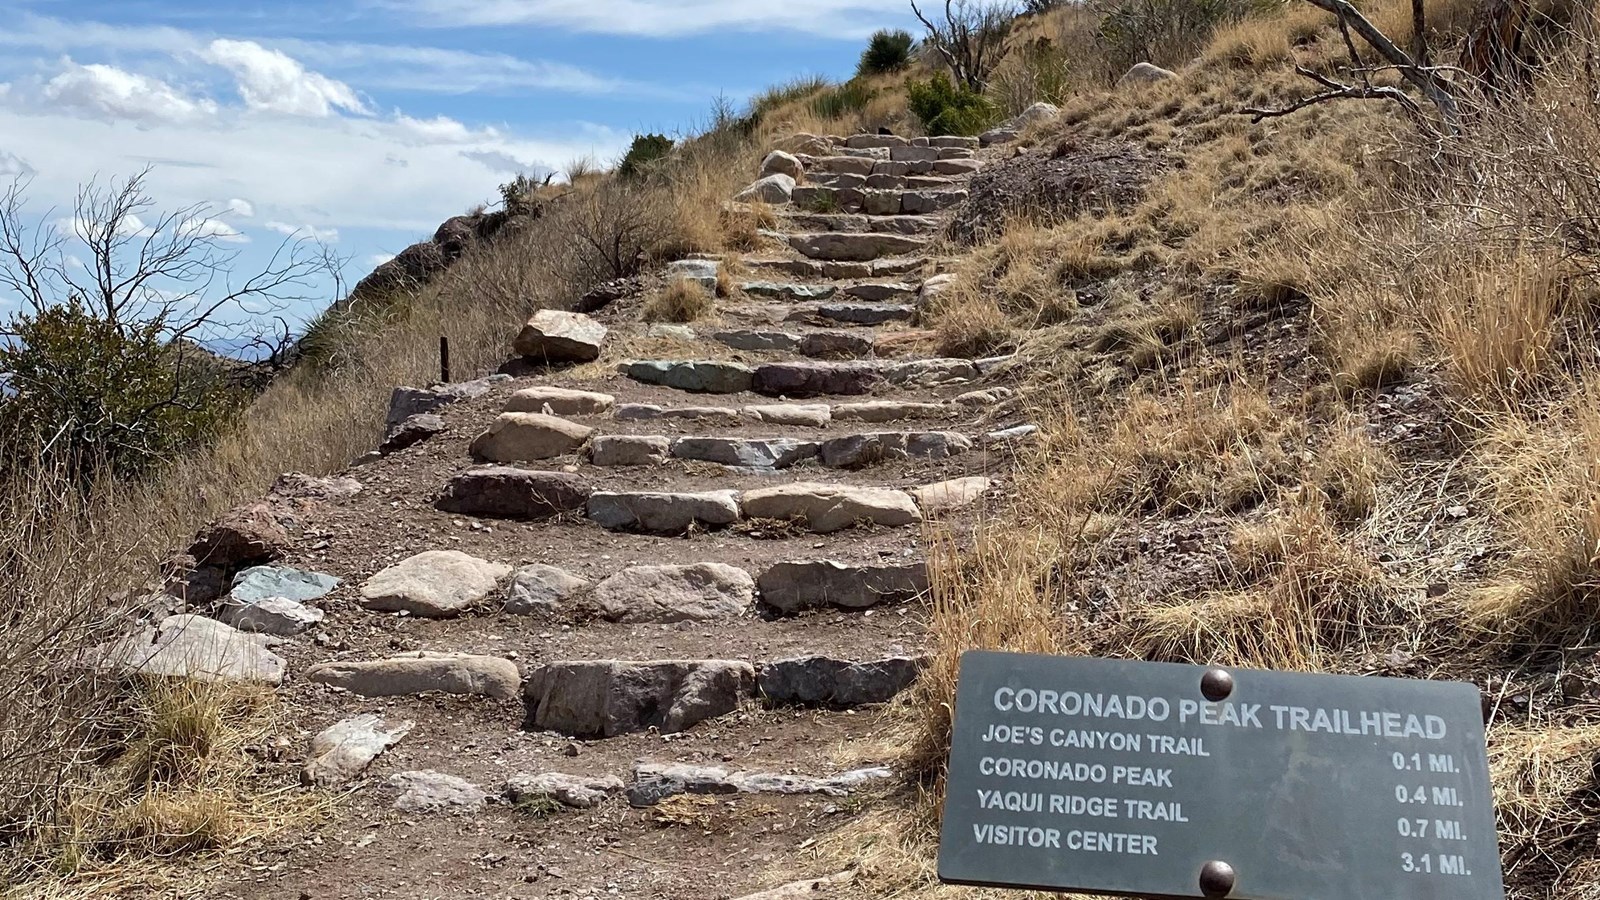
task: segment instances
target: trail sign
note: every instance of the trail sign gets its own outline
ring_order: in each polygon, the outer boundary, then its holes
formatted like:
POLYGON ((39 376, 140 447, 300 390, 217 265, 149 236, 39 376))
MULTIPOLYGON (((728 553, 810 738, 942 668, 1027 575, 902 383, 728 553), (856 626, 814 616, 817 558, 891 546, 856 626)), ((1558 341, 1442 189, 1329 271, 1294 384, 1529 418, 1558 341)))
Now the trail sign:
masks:
POLYGON ((1161 898, 1224 897, 1245 900, 1504 900, 1479 694, 1471 684, 1280 673, 1110 660, 973 652, 962 658, 939 858, 939 878, 952 883, 1161 898))

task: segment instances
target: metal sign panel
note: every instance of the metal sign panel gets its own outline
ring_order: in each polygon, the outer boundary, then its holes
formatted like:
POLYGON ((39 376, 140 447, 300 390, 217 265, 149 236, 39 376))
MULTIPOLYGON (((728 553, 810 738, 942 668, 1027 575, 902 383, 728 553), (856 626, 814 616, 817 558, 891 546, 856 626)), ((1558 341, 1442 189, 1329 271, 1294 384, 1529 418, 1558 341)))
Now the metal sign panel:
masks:
POLYGON ((1247 900, 1504 900, 1479 694, 1471 684, 1294 674, 1110 660, 973 652, 963 656, 939 855, 939 878, 952 883, 1167 898, 1226 897, 1247 900))

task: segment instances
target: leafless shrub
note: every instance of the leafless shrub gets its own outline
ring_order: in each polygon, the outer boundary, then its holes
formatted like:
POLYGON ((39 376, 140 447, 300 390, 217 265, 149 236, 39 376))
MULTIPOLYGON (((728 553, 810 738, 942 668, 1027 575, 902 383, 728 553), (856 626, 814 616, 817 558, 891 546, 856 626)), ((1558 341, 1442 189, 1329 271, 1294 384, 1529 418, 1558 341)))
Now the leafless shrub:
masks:
POLYGON ((950 69, 955 79, 969 90, 981 93, 987 85, 993 69, 1002 60, 1007 36, 1019 12, 1009 3, 986 3, 975 0, 945 0, 942 17, 937 21, 929 19, 913 0, 911 9, 927 30, 925 44, 933 49, 950 69))

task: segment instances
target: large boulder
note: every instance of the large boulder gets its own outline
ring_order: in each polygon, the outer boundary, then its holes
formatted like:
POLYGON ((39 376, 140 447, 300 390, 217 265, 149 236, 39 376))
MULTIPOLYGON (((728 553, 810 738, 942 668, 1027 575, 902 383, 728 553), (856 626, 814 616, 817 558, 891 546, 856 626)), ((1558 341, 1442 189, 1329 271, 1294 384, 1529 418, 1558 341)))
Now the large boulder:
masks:
POLYGON ((291 539, 267 503, 257 502, 234 509, 202 530, 187 551, 200 566, 217 568, 231 571, 250 565, 270 562, 282 557, 287 551, 291 539))
POLYGON ((833 607, 848 609, 863 609, 886 603, 909 601, 928 592, 929 580, 926 564, 921 562, 898 564, 865 565, 851 566, 831 560, 780 562, 761 574, 758 583, 762 602, 782 613, 793 614, 812 608, 833 607))
POLYGON ((793 181, 797 181, 802 178, 804 171, 801 161, 794 155, 780 150, 774 150, 765 157, 760 167, 760 175, 764 177, 776 174, 781 174, 787 176, 793 181))
POLYGON ((516 697, 521 685, 521 678, 516 663, 497 657, 420 651, 393 658, 365 661, 341 661, 320 663, 307 670, 306 676, 310 681, 335 687, 366 697, 405 696, 432 693, 488 697, 499 700, 508 700, 516 697))
POLYGON ((593 361, 599 357, 608 329, 585 314, 541 309, 531 317, 513 342, 513 351, 522 356, 548 363, 569 363, 593 361))
POLYGON ((216 620, 196 615, 174 615, 163 620, 157 625, 140 629, 98 649, 93 655, 100 666, 110 671, 164 677, 185 678, 209 682, 240 681, 276 685, 282 682, 286 666, 285 660, 269 650, 271 638, 246 633, 216 620))
POLYGON ((368 609, 391 612, 405 612, 423 618, 452 618, 486 598, 511 571, 509 566, 493 563, 453 550, 422 552, 375 574, 361 588, 361 603, 368 609))
POLYGON ((577 475, 560 472, 534 471, 502 466, 494 466, 470 470, 453 478, 435 504, 441 511, 467 515, 524 520, 540 519, 584 508, 593 490, 587 481, 577 475))
POLYGON ((746 662, 706 660, 635 662, 613 661, 556 662, 531 669, 524 686, 529 729, 550 731, 581 738, 609 737, 656 728, 662 733, 679 733, 699 722, 736 711, 744 700, 754 695, 755 675, 753 667, 746 662))
POLYGON ((1166 69, 1147 62, 1140 62, 1135 65, 1119 79, 1116 86, 1122 88, 1137 85, 1151 84, 1175 79, 1179 77, 1176 73, 1166 69))
POLYGON ((788 203, 795 189, 796 183, 794 178, 787 174, 775 173, 761 178, 734 196, 734 201, 741 202, 759 201, 775 205, 788 203))
POLYGON ((626 623, 668 623, 736 618, 749 613, 755 598, 755 582, 746 571, 732 566, 714 563, 688 565, 635 566, 614 575, 595 586, 590 598, 600 616, 610 621, 626 623))
POLYGON ((469 452, 479 460, 503 463, 542 460, 566 455, 577 451, 593 434, 594 429, 559 417, 537 413, 501 413, 484 433, 478 436, 469 447, 469 452))
POLYGON ((742 499, 743 513, 750 518, 799 521, 815 533, 831 533, 865 524, 895 527, 921 522, 922 515, 911 495, 898 490, 817 483, 796 483, 746 492, 742 499))

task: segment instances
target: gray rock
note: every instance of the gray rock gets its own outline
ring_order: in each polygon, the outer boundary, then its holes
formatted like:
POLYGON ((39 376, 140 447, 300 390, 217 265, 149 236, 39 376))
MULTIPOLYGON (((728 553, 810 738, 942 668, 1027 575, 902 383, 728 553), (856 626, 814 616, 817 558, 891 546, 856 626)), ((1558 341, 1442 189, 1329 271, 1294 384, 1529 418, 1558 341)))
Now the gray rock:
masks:
POLYGON ((962 176, 976 174, 982 167, 982 163, 974 159, 942 159, 934 164, 933 170, 936 175, 947 176, 962 176))
POLYGON ((883 369, 884 377, 891 383, 899 385, 909 385, 932 386, 954 384, 977 379, 981 375, 972 361, 959 359, 924 359, 897 364, 883 369))
POLYGON ((902 194, 898 189, 892 190, 869 190, 864 193, 863 210, 867 215, 884 217, 901 215, 903 209, 902 202, 902 194))
POLYGON ((713 339, 735 349, 754 352, 773 351, 795 351, 800 347, 801 335, 786 332, 766 330, 734 330, 716 332, 711 335, 713 339))
POLYGON ((995 387, 961 394, 955 398, 955 402, 962 406, 978 408, 990 408, 1013 398, 1016 394, 1012 389, 1004 387, 995 387))
POLYGON ((498 375, 472 381, 421 389, 409 387, 398 387, 393 391, 386 421, 387 426, 393 427, 414 415, 432 413, 443 407, 463 400, 474 399, 486 395, 495 385, 511 380, 507 377, 498 375))
POLYGON ((981 374, 987 375, 995 372, 1014 362, 1018 357, 1014 354, 983 358, 974 361, 974 365, 981 374))
POLYGON ((573 600, 589 591, 592 582, 553 566, 537 564, 517 570, 508 591, 504 610, 507 614, 552 618, 561 613, 573 600))
POLYGON ((949 135, 951 136, 937 136, 928 138, 928 146, 943 149, 960 149, 975 150, 979 149, 979 140, 975 137, 949 135))
POLYGON ((892 778, 892 771, 882 767, 855 770, 828 777, 816 777, 790 774, 741 772, 713 766, 661 764, 642 761, 635 765, 634 782, 628 789, 630 805, 637 807, 653 806, 670 797, 681 794, 722 795, 737 793, 787 795, 820 794, 830 796, 845 796, 862 786, 892 778))
MULTIPOLYGON (((272 505, 261 501, 234 508, 201 530, 186 552, 196 566, 231 571, 256 564, 265 563, 281 558, 288 551, 290 540, 272 505)), ((190 595, 191 602, 207 602, 190 595)))
POLYGON ((684 342, 693 342, 697 336, 696 330, 691 326, 683 324, 661 323, 653 323, 646 328, 645 337, 655 339, 667 339, 684 342))
POLYGON ((590 448, 590 460, 593 465, 603 467, 636 466, 658 465, 668 458, 671 445, 670 439, 658 436, 603 436, 594 439, 590 448))
POLYGON ((921 289, 919 303, 923 309, 927 309, 940 298, 948 294, 956 284, 957 276, 950 274, 939 274, 931 277, 924 282, 921 289))
POLYGON ((417 414, 409 417, 392 428, 384 441, 378 448, 380 453, 387 454, 410 448, 443 432, 446 427, 444 420, 438 415, 430 414, 417 414))
POLYGON ((867 662, 855 662, 818 656, 764 663, 758 675, 758 688, 763 697, 774 703, 838 709, 846 709, 887 702, 912 685, 926 664, 926 658, 893 657, 867 662))
POLYGON ((760 173, 763 177, 774 174, 783 174, 794 180, 800 179, 804 172, 801 161, 795 155, 779 150, 774 150, 765 157, 761 165, 760 173))
POLYGON ((983 436, 983 442, 988 445, 1004 445, 1019 442, 1028 438, 1037 433, 1039 429, 1037 425, 1025 424, 1015 427, 991 432, 983 436))
POLYGON ((306 676, 310 681, 343 689, 365 697, 405 696, 432 693, 488 697, 499 700, 514 699, 521 685, 521 678, 515 662, 497 657, 419 651, 392 658, 366 661, 341 661, 320 663, 307 670, 306 676))
POLYGON ((396 809, 412 813, 467 812, 482 808, 488 801, 488 794, 477 786, 461 778, 432 771, 413 771, 392 775, 387 782, 389 789, 398 795, 393 804, 396 809))
POLYGON ((517 391, 508 401, 505 411, 509 413, 540 413, 557 416, 577 416, 600 415, 610 411, 616 402, 613 396, 601 393, 545 386, 540 386, 517 391))
POLYGON ((965 436, 954 432, 877 432, 847 436, 823 442, 819 449, 823 464, 831 468, 860 468, 883 461, 909 459, 940 460, 964 453, 972 448, 973 442, 965 436))
POLYGON ((796 187, 795 179, 787 174, 775 173, 761 178, 734 196, 736 202, 749 202, 758 200, 766 203, 775 205, 788 203, 796 187))
POLYGON ((875 325, 898 321, 910 321, 915 319, 917 312, 915 307, 906 305, 843 304, 832 304, 817 307, 814 314, 835 321, 864 325, 875 325))
POLYGON ((625 404, 617 407, 614 416, 619 420, 650 420, 663 418, 721 422, 727 424, 735 424, 740 416, 737 409, 722 407, 692 407, 666 408, 650 404, 625 404))
POLYGON ((1044 102, 1038 102, 1029 107, 1022 113, 998 127, 979 136, 980 146, 985 147, 1016 141, 1027 127, 1037 122, 1056 119, 1060 113, 1059 108, 1052 104, 1044 102))
POLYGON ((303 602, 323 598, 342 582, 334 576, 278 566, 259 566, 242 571, 235 577, 229 597, 233 602, 243 605, 274 597, 303 602))
POLYGON ((871 356, 875 345, 872 335, 841 331, 817 331, 805 334, 797 349, 804 356, 816 358, 841 359, 871 356))
POLYGON ((828 299, 838 292, 838 287, 831 285, 807 285, 803 284, 764 282, 752 282, 741 285, 741 290, 745 293, 754 296, 793 302, 828 299))
POLYGON ((301 473, 284 473, 277 478, 269 493, 269 497, 290 500, 332 501, 348 499, 360 494, 365 487, 354 478, 346 476, 315 477, 301 473))
POLYGON ((907 215, 922 215, 936 212, 958 206, 968 198, 968 192, 961 190, 922 190, 920 191, 909 191, 901 196, 901 211, 907 215))
POLYGON ((927 238, 875 233, 817 233, 788 235, 787 240, 792 248, 808 258, 831 261, 871 261, 882 257, 922 251, 929 245, 927 238))
POLYGON ((798 158, 808 174, 809 173, 851 174, 864 176, 871 173, 876 161, 870 157, 838 156, 812 156, 798 158))
POLYGON ((743 413, 754 420, 767 424, 793 426, 826 427, 832 419, 831 407, 825 404, 808 405, 794 404, 745 406, 743 413))
POLYGON ((640 361, 627 364, 623 367, 623 374, 634 380, 691 392, 710 393, 736 393, 751 390, 753 372, 749 367, 738 363, 713 361, 640 361))
POLYGON ((941 404, 906 401, 866 401, 837 405, 833 410, 833 417, 839 421, 855 421, 871 423, 881 423, 908 419, 945 417, 949 414, 949 408, 941 404))
POLYGON ((784 469, 815 456, 818 448, 817 443, 783 438, 757 439, 705 437, 685 437, 673 442, 671 453, 674 458, 717 463, 734 467, 784 469))
POLYGON ((1148 84, 1171 80, 1178 78, 1177 73, 1147 62, 1140 62, 1135 65, 1118 80, 1117 87, 1121 88, 1136 85, 1148 84))
POLYGON ((944 513, 967 507, 978 502, 993 485, 990 478, 975 476, 950 480, 913 489, 909 491, 926 516, 944 513))
POLYGON ((494 462, 534 461, 558 457, 574 452, 584 444, 593 433, 592 428, 554 416, 537 413, 504 413, 495 419, 487 431, 477 437, 468 450, 477 459, 494 462))
POLYGON ((593 777, 589 776, 575 776, 558 773, 546 773, 537 775, 516 776, 508 780, 506 795, 512 803, 519 806, 550 801, 574 809, 587 809, 595 807, 611 797, 622 793, 625 787, 622 779, 616 776, 593 777))
POLYGON ((861 283, 850 287, 844 291, 849 297, 869 302, 884 302, 894 300, 908 300, 917 293, 917 287, 911 284, 902 282, 861 283))
POLYGON ((366 608, 379 611, 402 612, 425 618, 452 618, 487 597, 512 570, 509 566, 489 562, 452 549, 417 554, 372 576, 361 588, 361 602, 366 608))
POLYGON ((240 681, 280 685, 286 668, 286 662, 267 648, 273 644, 270 638, 244 632, 216 620, 197 615, 173 615, 163 620, 157 625, 140 629, 91 652, 100 667, 109 671, 165 677, 186 678, 207 682, 240 681))
POLYGON ((673 262, 667 267, 666 274, 668 281, 683 279, 697 282, 709 291, 716 291, 720 264, 717 260, 697 259, 687 259, 673 262))
POLYGON ((377 757, 404 738, 415 726, 409 721, 392 726, 376 714, 363 714, 339 722, 321 732, 312 739, 310 758, 303 771, 302 780, 309 784, 326 787, 343 784, 361 776, 377 757))
POLYGON ((814 608, 866 609, 881 604, 913 600, 929 591, 929 579, 926 565, 920 562, 895 565, 872 565, 852 566, 829 560, 778 563, 759 576, 758 584, 762 602, 781 612, 791 614, 814 608))
POLYGON ((435 505, 442 511, 475 516, 528 520, 545 518, 569 511, 583 509, 592 491, 588 482, 576 475, 558 472, 533 471, 507 467, 485 467, 471 470, 452 479, 435 505))
POLYGON ((907 162, 922 161, 931 162, 939 159, 939 148, 927 147, 893 147, 890 152, 890 160, 898 162, 907 162))
POLYGON ((220 620, 244 632, 273 635, 287 637, 301 634, 323 621, 326 615, 322 610, 307 606, 297 601, 279 597, 267 597, 244 603, 226 602, 219 614, 220 620))
POLYGON ((750 518, 801 521, 815 533, 832 533, 865 523, 891 527, 903 526, 921 521, 921 513, 910 495, 897 490, 802 482, 746 492, 742 499, 744 514, 750 518))
POLYGON ((633 530, 662 534, 681 534, 695 527, 719 527, 729 525, 739 520, 738 492, 729 490, 695 493, 634 492, 625 493, 597 492, 589 498, 587 517, 609 530, 633 530))
POLYGON ((894 148, 908 146, 910 142, 905 138, 893 135, 882 135, 862 133, 848 137, 845 142, 845 146, 854 149, 881 148, 894 148))
POLYGON ((557 662, 532 669, 524 688, 529 727, 579 737, 609 737, 656 728, 663 733, 678 733, 699 722, 735 711, 754 692, 754 669, 746 662, 709 660, 636 662, 613 661, 557 662))
POLYGON ((763 365, 756 369, 753 380, 753 390, 766 395, 799 397, 823 395, 859 395, 869 393, 881 380, 879 365, 870 363, 848 362, 840 363, 805 362, 801 363, 775 363, 763 365))
POLYGON ((639 566, 627 569, 595 585, 591 598, 601 617, 609 621, 625 623, 668 623, 738 618, 749 613, 755 599, 755 582, 748 573, 735 567, 712 562, 689 565, 639 566))
POLYGON ((587 315, 553 310, 540 310, 531 317, 513 342, 513 350, 521 356, 548 363, 568 363, 592 361, 599 358, 608 329, 587 315))

